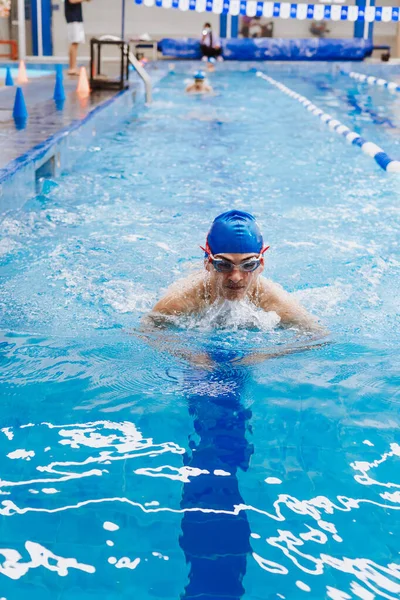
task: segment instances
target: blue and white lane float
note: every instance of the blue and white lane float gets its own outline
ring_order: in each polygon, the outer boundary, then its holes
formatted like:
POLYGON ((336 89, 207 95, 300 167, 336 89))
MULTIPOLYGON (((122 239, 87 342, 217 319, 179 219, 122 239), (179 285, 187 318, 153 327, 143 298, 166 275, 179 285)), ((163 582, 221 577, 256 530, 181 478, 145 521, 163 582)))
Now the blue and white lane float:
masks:
POLYGON ((400 161, 393 160, 384 150, 374 143, 366 140, 330 115, 319 108, 305 97, 299 94, 273 78, 259 71, 255 74, 269 83, 287 95, 296 100, 306 108, 310 112, 321 119, 329 128, 329 129, 342 136, 350 143, 361 148, 365 154, 373 158, 382 169, 391 173, 400 173, 400 161))
POLYGON ((396 92, 400 92, 400 85, 394 82, 391 82, 384 79, 371 76, 361 73, 350 71, 340 70, 341 74, 346 75, 362 83, 366 83, 370 85, 374 85, 388 89, 390 91, 396 92))

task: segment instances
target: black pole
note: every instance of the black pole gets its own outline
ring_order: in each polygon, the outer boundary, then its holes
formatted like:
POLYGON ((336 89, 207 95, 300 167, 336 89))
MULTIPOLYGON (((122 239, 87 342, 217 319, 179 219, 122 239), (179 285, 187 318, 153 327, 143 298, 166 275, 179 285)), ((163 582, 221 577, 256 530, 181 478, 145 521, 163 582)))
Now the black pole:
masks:
POLYGON ((121 39, 124 40, 125 36, 125 0, 122 0, 122 13, 121 32, 121 39))

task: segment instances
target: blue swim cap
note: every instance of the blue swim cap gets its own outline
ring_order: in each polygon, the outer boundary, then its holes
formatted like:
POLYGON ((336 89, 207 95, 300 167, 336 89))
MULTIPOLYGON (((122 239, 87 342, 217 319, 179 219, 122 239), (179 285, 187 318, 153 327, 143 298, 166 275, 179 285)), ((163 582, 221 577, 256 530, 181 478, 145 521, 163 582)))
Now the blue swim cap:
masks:
POLYGON ((216 217, 213 222, 207 237, 207 244, 213 255, 224 253, 255 253, 259 254, 263 249, 263 238, 260 230, 253 215, 243 211, 237 210, 231 210, 216 217))
POLYGON ((204 80, 205 78, 205 74, 201 71, 199 71, 194 74, 194 79, 197 80, 204 80))

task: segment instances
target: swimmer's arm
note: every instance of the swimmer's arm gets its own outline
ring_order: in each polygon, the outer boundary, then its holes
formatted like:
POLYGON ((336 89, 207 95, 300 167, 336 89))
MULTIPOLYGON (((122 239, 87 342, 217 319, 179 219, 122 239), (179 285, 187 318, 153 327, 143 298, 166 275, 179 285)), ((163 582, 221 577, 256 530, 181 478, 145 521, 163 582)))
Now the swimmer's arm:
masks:
POLYGON ((155 325, 165 323, 171 317, 196 313, 200 311, 204 305, 204 281, 202 279, 188 286, 184 282, 182 283, 183 289, 179 290, 175 289, 170 291, 162 298, 158 301, 147 318, 152 320, 155 325))
POLYGON ((320 324, 314 316, 307 312, 305 308, 298 303, 294 298, 279 285, 269 280, 263 280, 262 283, 263 288, 261 294, 259 304, 261 308, 267 311, 273 311, 277 313, 280 318, 283 325, 296 327, 303 331, 317 335, 319 337, 324 337, 329 334, 328 330, 320 324))
POLYGON ((173 318, 198 312, 204 307, 204 282, 202 279, 191 286, 179 291, 174 290, 169 292, 155 304, 151 312, 142 319, 139 331, 133 332, 146 341, 150 345, 162 352, 166 352, 202 368, 211 368, 212 362, 206 353, 195 353, 177 343, 177 337, 171 332, 170 336, 166 330, 168 326, 173 324, 173 318))
POLYGON ((289 346, 281 348, 276 348, 266 349, 260 352, 253 353, 242 358, 233 360, 233 364, 246 365, 247 366, 260 363, 274 358, 278 358, 292 354, 319 349, 331 344, 330 340, 317 343, 314 343, 311 339, 309 343, 289 346))

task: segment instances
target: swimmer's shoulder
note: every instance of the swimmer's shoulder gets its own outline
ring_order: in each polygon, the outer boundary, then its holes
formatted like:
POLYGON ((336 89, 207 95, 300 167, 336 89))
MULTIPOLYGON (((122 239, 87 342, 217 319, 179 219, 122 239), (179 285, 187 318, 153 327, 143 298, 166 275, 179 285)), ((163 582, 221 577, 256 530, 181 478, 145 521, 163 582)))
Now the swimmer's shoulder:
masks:
MULTIPOLYGON (((269 306, 273 306, 290 297, 289 293, 285 291, 281 285, 271 280, 264 277, 260 277, 257 282, 257 287, 253 295, 253 300, 255 304, 265 309, 266 310, 269 306)), ((273 308, 269 309, 273 311, 273 308)))
POLYGON ((166 293, 156 304, 153 308, 151 314, 178 315, 194 313, 201 311, 206 306, 206 283, 204 273, 197 273, 183 279, 179 280, 170 286, 166 293))
POLYGON ((279 316, 283 325, 297 326, 303 329, 311 331, 320 331, 324 330, 315 317, 309 313, 296 299, 279 284, 264 277, 260 277, 258 289, 255 296, 254 303, 267 312, 276 312, 279 316))
POLYGON ((281 317, 288 313, 293 313, 293 311, 304 310, 298 302, 294 299, 292 295, 288 292, 279 284, 271 280, 264 277, 260 277, 257 291, 255 303, 265 310, 268 311, 276 311, 281 317))

